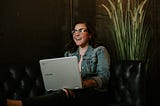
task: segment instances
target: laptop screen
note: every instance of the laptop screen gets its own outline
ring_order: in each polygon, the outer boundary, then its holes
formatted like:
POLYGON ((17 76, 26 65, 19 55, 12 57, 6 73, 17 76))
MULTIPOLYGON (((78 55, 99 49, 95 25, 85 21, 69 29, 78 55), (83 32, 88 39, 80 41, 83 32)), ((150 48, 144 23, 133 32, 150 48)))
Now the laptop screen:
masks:
POLYGON ((64 88, 68 88, 73 89, 82 88, 82 85, 80 71, 79 71, 77 58, 76 56, 72 56, 70 57, 64 57, 48 59, 44 59, 39 61, 40 62, 40 66, 44 83, 45 87, 47 91, 52 90, 56 90, 64 88))

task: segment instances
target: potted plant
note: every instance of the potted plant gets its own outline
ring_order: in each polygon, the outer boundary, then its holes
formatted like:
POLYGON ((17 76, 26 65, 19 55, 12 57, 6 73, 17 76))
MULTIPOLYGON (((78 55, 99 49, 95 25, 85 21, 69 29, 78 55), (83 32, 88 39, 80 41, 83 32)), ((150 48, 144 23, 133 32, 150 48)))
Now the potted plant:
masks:
MULTIPOLYGON (((144 89, 140 90, 140 94, 144 95, 142 97, 138 96, 135 92, 136 97, 135 102, 131 101, 132 106, 133 105, 138 106, 142 103, 139 102, 139 98, 143 98, 145 99, 145 81, 142 81, 142 79, 146 79, 147 70, 149 61, 148 54, 148 48, 150 40, 150 36, 149 29, 150 29, 149 25, 145 25, 147 24, 145 18, 146 20, 147 7, 148 0, 103 0, 106 2, 104 3, 100 3, 103 10, 100 11, 108 15, 107 20, 107 21, 111 26, 107 27, 113 32, 112 38, 113 37, 114 44, 116 48, 116 51, 118 58, 117 58, 118 62, 122 65, 117 65, 120 71, 121 68, 122 70, 121 72, 116 72, 116 74, 118 73, 118 75, 122 75, 124 72, 128 77, 135 74, 131 73, 139 71, 137 72, 139 73, 137 77, 138 80, 141 80, 141 83, 140 85, 144 87, 144 89), (125 71, 125 70, 127 66, 127 69, 126 74, 125 71), (137 103, 136 105, 133 103, 137 103)), ((111 70, 111 72, 112 78, 115 74, 111 70)), ((123 76, 124 80, 127 77, 124 77, 125 75, 123 76)), ((121 95, 121 92, 118 94, 121 95)), ((119 87, 115 87, 115 89, 117 88, 119 87)), ((137 90, 139 89, 135 87, 137 90)), ((134 83, 134 82, 135 81, 131 82, 134 83)), ((115 86, 117 85, 116 83, 115 86)))
POLYGON ((147 26, 145 26, 145 19, 147 8, 146 10, 148 0, 107 0, 106 3, 107 4, 103 3, 101 5, 103 8, 104 6, 105 12, 109 17, 109 21, 111 22, 112 26, 110 27, 113 32, 113 38, 118 55, 119 59, 122 60, 138 60, 145 61, 147 56, 147 50, 150 38, 148 33, 149 29, 149 27, 147 26))

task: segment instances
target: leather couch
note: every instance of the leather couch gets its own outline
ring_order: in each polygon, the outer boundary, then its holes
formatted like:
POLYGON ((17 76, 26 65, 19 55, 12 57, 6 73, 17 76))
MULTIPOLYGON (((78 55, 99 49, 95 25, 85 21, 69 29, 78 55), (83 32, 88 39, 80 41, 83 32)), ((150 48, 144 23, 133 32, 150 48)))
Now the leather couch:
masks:
MULTIPOLYGON (((145 106, 145 84, 144 73, 143 64, 139 61, 117 61, 111 64, 111 76, 109 86, 109 90, 108 94, 101 95, 104 99, 104 103, 106 106, 106 104, 110 106, 145 106)), ((45 89, 44 89, 42 77, 41 75, 39 63, 30 63, 16 62, 14 63, 0 63, 0 98, 1 98, 22 99, 35 96, 42 95, 45 93, 45 89)))
POLYGON ((29 97, 38 96, 44 94, 45 90, 44 85, 43 87, 43 82, 41 74, 40 69, 38 62, 36 63, 27 63, 19 62, 16 62, 12 63, 0 63, 0 98, 20 99, 23 99, 29 97))
POLYGON ((109 98, 113 98, 110 100, 111 102, 109 106, 146 106, 145 101, 146 93, 145 72, 145 64, 141 61, 136 61, 124 60, 122 61, 117 61, 111 64, 111 70, 110 68, 111 74, 111 75, 109 87, 109 94, 110 92, 109 98))

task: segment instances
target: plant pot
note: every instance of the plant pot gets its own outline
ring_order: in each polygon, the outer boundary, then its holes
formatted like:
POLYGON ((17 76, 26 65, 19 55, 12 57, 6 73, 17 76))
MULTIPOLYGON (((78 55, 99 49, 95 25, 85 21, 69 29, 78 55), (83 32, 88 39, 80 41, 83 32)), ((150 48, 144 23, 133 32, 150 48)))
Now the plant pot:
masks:
POLYGON ((123 106, 145 106, 145 71, 144 64, 142 61, 126 60, 119 60, 121 61, 117 61, 111 64, 111 70, 110 68, 111 73, 109 89, 112 95, 111 95, 114 101, 114 104, 116 104, 116 106, 122 105, 123 106))

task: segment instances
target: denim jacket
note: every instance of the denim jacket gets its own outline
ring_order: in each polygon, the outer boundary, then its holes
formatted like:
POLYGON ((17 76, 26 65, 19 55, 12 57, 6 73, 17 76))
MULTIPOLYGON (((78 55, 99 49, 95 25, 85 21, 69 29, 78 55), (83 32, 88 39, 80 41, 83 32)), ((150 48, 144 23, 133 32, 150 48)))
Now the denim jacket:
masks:
MULTIPOLYGON (((93 79, 97 82, 98 86, 98 88, 105 88, 107 83, 108 83, 108 82, 110 75, 109 66, 110 68, 110 57, 107 50, 104 46, 100 46, 96 48, 94 48, 91 46, 89 46, 83 57, 83 58, 81 66, 81 74, 82 80, 89 79, 93 79)), ((79 50, 78 48, 75 52, 71 53, 68 51, 66 51, 64 55, 65 57, 72 56, 77 56, 78 60, 79 61, 80 61, 80 57, 79 50)))

